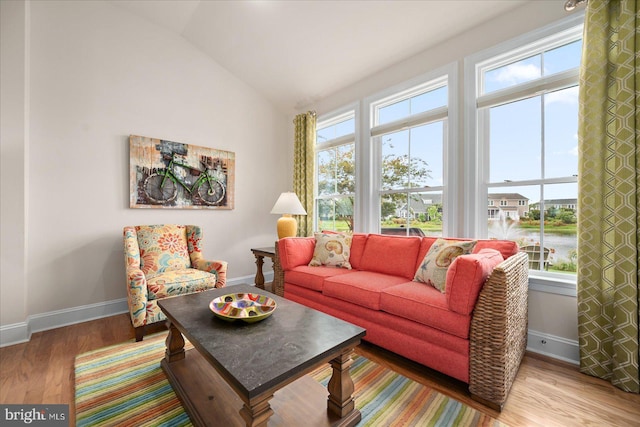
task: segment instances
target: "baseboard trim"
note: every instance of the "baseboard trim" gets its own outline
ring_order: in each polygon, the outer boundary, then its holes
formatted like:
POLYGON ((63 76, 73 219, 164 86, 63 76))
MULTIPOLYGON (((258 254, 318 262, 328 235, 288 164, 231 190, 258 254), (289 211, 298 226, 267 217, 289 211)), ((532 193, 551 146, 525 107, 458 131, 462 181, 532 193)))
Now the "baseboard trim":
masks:
POLYGON ((119 314, 128 312, 128 307, 126 298, 98 303, 29 316, 26 322, 8 325, 0 327, 0 347, 4 347, 29 341, 32 333, 39 332, 119 314))
POLYGON ((29 322, 32 332, 38 332, 70 325, 128 312, 127 298, 98 303, 40 314, 34 315, 29 317, 29 322))
MULTIPOLYGON (((227 280, 227 286, 232 285, 230 286, 241 284, 255 284, 255 275, 247 275, 249 276, 244 276, 232 279, 227 280)), ((268 272, 264 272, 265 283, 273 281, 274 274, 272 270, 268 272)))
MULTIPOLYGON (((27 321, 8 325, 0 326, 0 347, 3 347, 26 342, 30 340, 32 333, 39 332, 111 316, 128 312, 127 298, 125 298, 115 300, 55 311, 28 316, 27 321)), ((228 280, 227 285, 230 286, 247 283, 253 283, 255 276, 251 275, 236 278, 228 280)), ((273 280, 273 271, 264 273, 266 282, 273 280)))
POLYGON ((27 342, 30 340, 31 334, 28 321, 27 322, 23 322, 0 326, 0 347, 1 347, 27 342))
POLYGON ((539 354, 564 361, 574 365, 579 365, 579 345, 578 341, 564 338, 529 329, 528 332, 528 341, 527 350, 539 354))

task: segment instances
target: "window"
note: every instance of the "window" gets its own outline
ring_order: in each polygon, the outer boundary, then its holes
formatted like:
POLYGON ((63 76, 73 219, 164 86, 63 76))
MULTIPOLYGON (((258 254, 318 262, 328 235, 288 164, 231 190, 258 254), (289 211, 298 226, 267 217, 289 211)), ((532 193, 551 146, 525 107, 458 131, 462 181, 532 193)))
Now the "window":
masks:
POLYGON ((315 225, 314 230, 352 231, 354 218, 355 172, 356 165, 355 152, 355 112, 351 110, 346 113, 327 118, 319 118, 316 130, 316 194, 315 225))
POLYGON ((382 234, 443 236, 445 180, 445 155, 448 137, 449 96, 449 75, 444 75, 421 84, 371 102, 371 142, 376 161, 374 167, 376 167, 379 223, 382 234))
POLYGON ((478 183, 479 196, 470 195, 467 200, 477 207, 478 219, 473 225, 472 234, 516 241, 529 256, 531 273, 547 279, 559 279, 576 274, 577 222, 577 173, 578 74, 582 45, 582 17, 577 17, 555 27, 542 30, 540 34, 529 36, 493 50, 479 54, 467 60, 467 77, 473 76, 473 105, 468 113, 475 118, 476 143, 471 150, 476 160, 474 181, 478 183), (499 211, 486 209, 481 197, 501 198, 499 211))
POLYGON ((453 63, 362 99, 337 111, 319 117, 317 131, 315 228, 319 230, 347 230, 405 235, 422 235, 479 238, 502 238, 516 241, 532 258, 544 256, 549 262, 531 263, 530 283, 547 291, 575 296, 577 196, 577 117, 578 67, 580 60, 584 14, 576 13, 569 18, 465 58, 464 81, 458 78, 459 63, 453 63), (460 122, 458 115, 460 89, 465 89, 465 122, 460 122), (464 141, 459 137, 460 130, 464 130, 464 141))

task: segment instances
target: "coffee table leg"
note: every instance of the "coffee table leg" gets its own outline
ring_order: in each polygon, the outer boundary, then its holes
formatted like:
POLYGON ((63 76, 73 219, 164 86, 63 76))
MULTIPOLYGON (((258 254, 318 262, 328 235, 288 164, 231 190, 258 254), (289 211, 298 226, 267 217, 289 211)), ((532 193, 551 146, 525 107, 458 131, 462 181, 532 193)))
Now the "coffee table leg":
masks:
POLYGON ((247 427, 266 427, 269 419, 274 412, 269 405, 269 401, 274 395, 267 395, 269 396, 256 398, 255 401, 250 403, 245 403, 240 411, 241 416, 245 421, 247 427))
POLYGON ((169 332, 166 339, 166 347, 165 358, 168 363, 184 359, 185 355, 184 347, 185 343, 184 339, 182 335, 176 327, 171 323, 169 325, 169 332))
POLYGON ((356 416, 359 421, 360 417, 360 413, 355 407, 355 403, 352 396, 354 391, 354 383, 349 373, 349 369, 353 362, 351 358, 352 347, 330 361, 333 371, 332 376, 327 387, 329 392, 328 405, 328 411, 341 418, 349 416, 351 418, 356 416))

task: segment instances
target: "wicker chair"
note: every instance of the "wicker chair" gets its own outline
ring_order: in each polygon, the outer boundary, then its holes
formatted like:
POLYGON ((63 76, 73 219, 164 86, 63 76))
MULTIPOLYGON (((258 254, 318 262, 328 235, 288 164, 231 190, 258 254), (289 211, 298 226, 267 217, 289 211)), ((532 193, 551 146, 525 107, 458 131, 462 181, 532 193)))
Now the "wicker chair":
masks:
POLYGON ((541 249, 540 245, 528 245, 520 248, 521 251, 526 253, 528 256, 529 270, 540 270, 541 264, 541 252, 542 254, 542 265, 545 271, 549 269, 549 263, 550 249, 543 247, 541 249))
POLYGON ((197 225, 164 225, 134 226, 125 227, 123 233, 126 271, 128 303, 132 323, 135 329, 136 341, 141 341, 147 325, 163 321, 167 319, 156 303, 161 299, 225 286, 226 282, 227 263, 223 261, 205 261, 201 253, 202 230, 197 225))

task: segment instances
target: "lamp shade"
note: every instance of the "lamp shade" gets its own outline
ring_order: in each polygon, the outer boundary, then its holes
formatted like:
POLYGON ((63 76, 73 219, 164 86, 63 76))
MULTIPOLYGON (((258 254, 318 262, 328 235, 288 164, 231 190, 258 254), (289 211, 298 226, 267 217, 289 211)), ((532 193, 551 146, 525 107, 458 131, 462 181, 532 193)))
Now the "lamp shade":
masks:
POLYGON ((272 209, 270 214, 278 214, 301 215, 307 215, 306 211, 299 200, 297 196, 294 192, 283 192, 279 197, 272 209))

